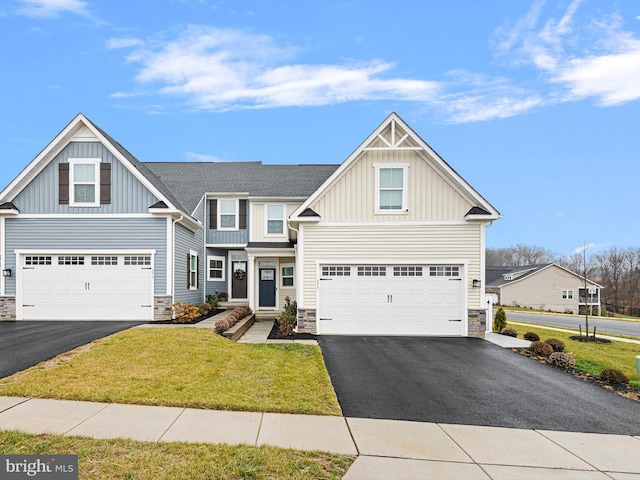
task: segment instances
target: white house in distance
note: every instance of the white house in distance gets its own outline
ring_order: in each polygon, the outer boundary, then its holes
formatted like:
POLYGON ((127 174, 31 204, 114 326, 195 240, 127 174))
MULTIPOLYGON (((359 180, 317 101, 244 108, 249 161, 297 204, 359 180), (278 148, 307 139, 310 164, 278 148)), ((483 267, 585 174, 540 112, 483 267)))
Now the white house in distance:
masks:
POLYGON ((264 165, 260 162, 142 162, 81 113, 76 116, 0 194, 0 319, 95 319, 160 320, 170 317, 172 302, 203 303, 207 294, 226 292, 230 301, 246 303, 259 314, 278 314, 287 296, 298 303, 298 330, 321 334, 374 334, 483 336, 486 328, 484 248, 486 225, 502 216, 395 113, 390 114, 341 164, 264 165))
POLYGON ((516 306, 556 312, 578 314, 583 306, 591 309, 594 314, 600 315, 601 311, 600 302, 600 292, 603 287, 592 280, 586 279, 586 291, 583 277, 555 263, 548 264, 516 267, 506 266, 486 266, 486 294, 492 296, 492 303, 507 306, 516 306))

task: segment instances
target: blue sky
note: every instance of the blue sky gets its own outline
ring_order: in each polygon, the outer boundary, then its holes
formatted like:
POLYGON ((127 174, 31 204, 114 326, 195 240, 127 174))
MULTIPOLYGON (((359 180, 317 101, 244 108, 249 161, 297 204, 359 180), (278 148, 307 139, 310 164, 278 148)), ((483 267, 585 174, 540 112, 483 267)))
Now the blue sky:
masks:
POLYGON ((409 123, 443 158, 505 216, 487 230, 487 246, 536 245, 564 255, 589 242, 599 249, 640 245, 640 216, 636 215, 640 169, 640 1, 634 0, 393 0, 243 1, 185 0, 2 0, 0 7, 0 125, 0 184, 7 185, 79 111, 85 114, 142 161, 262 161, 266 163, 341 163, 392 110, 409 123))

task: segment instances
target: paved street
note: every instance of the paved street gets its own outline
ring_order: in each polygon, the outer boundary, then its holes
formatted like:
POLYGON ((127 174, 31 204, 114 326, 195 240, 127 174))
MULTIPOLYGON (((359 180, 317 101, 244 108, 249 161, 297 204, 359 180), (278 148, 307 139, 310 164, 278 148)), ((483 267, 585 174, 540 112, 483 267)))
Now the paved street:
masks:
MULTIPOLYGON (((507 321, 512 320, 527 323, 538 323, 566 327, 577 328, 581 325, 584 331, 585 325, 585 321, 584 316, 580 317, 576 316, 544 314, 506 311, 507 317, 507 321)), ((589 317, 589 327, 590 331, 596 326, 597 332, 608 333, 640 337, 640 322, 624 321, 589 317)), ((498 309, 494 307, 494 313, 498 309)))

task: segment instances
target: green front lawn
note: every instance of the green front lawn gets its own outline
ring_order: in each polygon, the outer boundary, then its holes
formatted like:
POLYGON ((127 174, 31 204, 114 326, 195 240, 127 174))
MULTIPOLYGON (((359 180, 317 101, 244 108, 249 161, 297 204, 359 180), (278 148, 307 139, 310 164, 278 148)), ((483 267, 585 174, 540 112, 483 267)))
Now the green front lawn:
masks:
POLYGON ((241 344, 229 341, 210 330, 181 328, 134 328, 99 340, 90 345, 0 380, 0 395, 66 399, 105 402, 202 408, 225 410, 330 415, 341 415, 341 410, 324 364, 319 347, 293 344, 241 344))
POLYGON ((79 478, 83 480, 118 480, 125 479, 148 480, 268 479, 309 479, 341 479, 353 461, 353 457, 317 452, 307 452, 264 446, 259 447, 179 443, 157 443, 128 440, 97 440, 81 437, 68 437, 56 435, 31 435, 15 432, 0 431, 0 451, 4 454, 37 454, 41 455, 78 454, 79 478))
POLYGON ((620 370, 630 379, 630 384, 640 388, 640 381, 636 375, 635 357, 640 355, 640 344, 629 343, 612 341, 608 344, 575 341, 568 337, 579 334, 562 332, 542 328, 518 325, 508 322, 508 326, 517 330, 519 339, 527 332, 537 333, 542 341, 551 338, 556 338, 565 342, 565 351, 574 353, 576 360, 576 369, 590 373, 599 374, 603 369, 610 368, 620 370))

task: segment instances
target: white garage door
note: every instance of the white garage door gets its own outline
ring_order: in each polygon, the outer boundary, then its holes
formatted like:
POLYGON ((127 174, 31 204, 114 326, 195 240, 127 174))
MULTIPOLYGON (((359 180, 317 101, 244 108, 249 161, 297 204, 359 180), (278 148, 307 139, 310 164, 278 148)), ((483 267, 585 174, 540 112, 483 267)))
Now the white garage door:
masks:
POLYGON ((61 319, 66 320, 153 320, 153 275, 151 255, 123 255, 119 254, 107 255, 50 255, 23 255, 21 259, 21 300, 22 319, 29 320, 61 319))
POLYGON ((318 330, 320 334, 450 335, 464 335, 464 284, 462 276, 463 268, 458 265, 397 265, 321 265, 319 285, 318 330))

